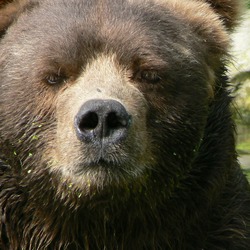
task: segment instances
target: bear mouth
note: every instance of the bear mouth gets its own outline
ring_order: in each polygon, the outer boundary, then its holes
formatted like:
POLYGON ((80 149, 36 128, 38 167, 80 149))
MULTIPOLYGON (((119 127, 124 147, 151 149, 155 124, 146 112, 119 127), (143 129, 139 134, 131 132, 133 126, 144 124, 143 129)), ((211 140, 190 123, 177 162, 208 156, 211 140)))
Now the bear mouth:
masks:
POLYGON ((122 168, 122 165, 117 162, 116 163, 107 159, 106 159, 103 157, 102 156, 99 160, 93 162, 89 162, 91 163, 87 164, 87 167, 85 164, 85 167, 90 168, 94 170, 96 168, 102 168, 111 170, 113 169, 122 168))
POLYGON ((133 168, 137 164, 132 164, 138 161, 131 153, 124 144, 116 145, 104 145, 100 143, 99 145, 96 144, 94 148, 93 145, 86 147, 84 153, 77 164, 77 168, 79 171, 84 173, 85 170, 90 171, 94 171, 97 169, 105 169, 108 171, 115 171, 120 170, 120 171, 133 168))
MULTIPOLYGON (((89 172, 93 172, 101 170, 104 171, 115 172, 126 171, 126 169, 127 169, 130 164, 129 163, 121 162, 117 160, 116 161, 112 161, 109 159, 101 157, 101 158, 95 161, 89 162, 87 164, 85 163, 80 164, 77 169, 78 169, 77 174, 80 175, 84 174, 86 171, 89 172)), ((131 166, 129 167, 130 169, 131 167, 131 166)))
POLYGON ((107 157, 101 157, 97 160, 93 161, 91 161, 86 164, 86 162, 79 164, 75 170, 75 175, 79 178, 83 178, 87 176, 92 176, 93 180, 102 177, 103 181, 107 180, 107 183, 114 182, 118 182, 122 180, 134 179, 142 175, 144 170, 146 167, 142 164, 138 162, 138 164, 134 164, 132 161, 118 158, 119 157, 114 157, 114 159, 111 159, 107 157))

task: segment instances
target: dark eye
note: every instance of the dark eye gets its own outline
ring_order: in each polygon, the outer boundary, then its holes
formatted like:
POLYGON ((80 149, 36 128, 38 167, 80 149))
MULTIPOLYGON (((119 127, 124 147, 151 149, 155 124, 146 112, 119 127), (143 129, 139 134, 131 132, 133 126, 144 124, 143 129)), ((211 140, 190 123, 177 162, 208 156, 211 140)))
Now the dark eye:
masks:
POLYGON ((59 84, 65 82, 66 78, 66 77, 62 75, 52 74, 48 76, 45 78, 45 80, 46 82, 51 85, 59 84))
POLYGON ((154 83, 154 84, 159 82, 161 79, 161 77, 159 76, 157 71, 153 70, 145 70, 141 71, 140 77, 141 81, 149 82, 150 83, 154 83))

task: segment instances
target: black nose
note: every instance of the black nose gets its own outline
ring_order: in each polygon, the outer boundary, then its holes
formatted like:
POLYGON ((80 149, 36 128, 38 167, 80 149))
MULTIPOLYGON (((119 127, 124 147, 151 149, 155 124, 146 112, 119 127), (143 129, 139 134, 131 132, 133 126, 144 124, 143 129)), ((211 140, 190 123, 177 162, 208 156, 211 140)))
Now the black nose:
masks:
POLYGON ((75 125, 77 136, 81 141, 88 142, 93 142, 105 139, 113 143, 118 141, 126 137, 128 132, 129 127, 131 122, 131 117, 128 113, 123 105, 119 101, 111 100, 94 99, 88 101, 83 104, 75 118, 75 125))

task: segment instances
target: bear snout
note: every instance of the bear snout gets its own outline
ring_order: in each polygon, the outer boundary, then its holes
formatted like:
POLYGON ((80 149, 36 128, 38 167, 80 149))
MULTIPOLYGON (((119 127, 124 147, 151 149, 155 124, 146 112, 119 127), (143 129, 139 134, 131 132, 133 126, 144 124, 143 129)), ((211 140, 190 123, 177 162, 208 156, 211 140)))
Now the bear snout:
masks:
POLYGON ((123 140, 127 137, 128 133, 131 123, 131 115, 127 111, 125 107, 119 102, 115 100, 109 99, 94 99, 87 101, 83 104, 75 117, 75 121, 74 124, 77 137, 79 140, 85 143, 101 144, 103 148, 108 144, 114 144, 119 142, 123 140))

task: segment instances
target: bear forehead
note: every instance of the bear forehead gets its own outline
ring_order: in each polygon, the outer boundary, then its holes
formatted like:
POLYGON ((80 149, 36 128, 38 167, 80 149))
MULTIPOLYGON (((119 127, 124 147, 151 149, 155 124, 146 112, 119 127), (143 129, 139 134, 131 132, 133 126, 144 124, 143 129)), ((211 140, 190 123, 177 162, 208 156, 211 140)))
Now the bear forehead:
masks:
POLYGON ((178 25, 180 23, 174 15, 164 10, 159 6, 154 4, 140 5, 140 6, 124 1, 112 1, 108 0, 104 1, 78 1, 80 0, 66 1, 60 0, 50 1, 44 0, 30 12, 26 12, 19 21, 24 28, 20 30, 21 32, 35 34, 37 38, 46 38, 46 34, 51 40, 56 39, 68 40, 82 34, 81 39, 86 40, 90 38, 98 40, 111 40, 115 37, 116 39, 125 40, 126 43, 131 39, 142 41, 142 39, 150 41, 149 37, 157 34, 156 39, 150 39, 155 42, 163 33, 164 29, 168 29, 168 37, 179 35, 184 36, 183 28, 184 24, 178 25), (155 25, 163 30, 155 29, 155 25), (67 37, 64 35, 72 35, 67 37), (28 29, 24 27, 29 27, 28 29))
MULTIPOLYGON (((166 39, 180 42, 180 40, 190 41, 190 45, 199 38, 204 45, 208 47, 208 52, 217 55, 225 54, 229 41, 227 28, 230 28, 234 23, 233 17, 226 15, 221 9, 231 10, 234 6, 236 11, 231 14, 236 15, 239 3, 233 2, 228 3, 217 0, 208 1, 204 0, 116 0, 118 1, 104 0, 83 1, 75 0, 68 1, 62 0, 56 0, 52 1, 44 0, 19 0, 16 4, 21 6, 17 16, 19 28, 15 30, 16 35, 12 34, 14 41, 19 40, 20 33, 30 31, 32 38, 31 40, 35 42, 44 36, 44 43, 46 43, 46 34, 60 41, 67 36, 67 40, 71 37, 84 31, 86 40, 91 35, 96 39, 96 35, 112 39, 115 35, 126 41, 131 40, 136 37, 132 42, 132 46, 136 40, 138 45, 146 40, 142 35, 143 34, 149 38, 157 32, 157 37, 151 37, 151 41, 159 41, 160 34, 167 29, 168 33, 166 39), (216 12, 212 9, 217 8, 216 12)), ((6 24, 6 20, 0 21, 0 26, 6 24)), ((3 19, 7 18, 3 11, 3 19)), ((10 8, 9 12, 15 11, 10 8)))
POLYGON ((51 1, 43 0, 31 10, 24 12, 12 29, 16 32, 12 32, 11 38, 14 43, 18 40, 18 45, 15 44, 14 48, 21 53, 21 49, 26 52, 26 60, 32 60, 34 56, 40 61, 49 60, 60 63, 82 67, 95 54, 101 52, 108 52, 115 53, 119 58, 123 57, 125 66, 135 56, 149 60, 156 65, 161 65, 163 61, 176 62, 181 62, 188 58, 189 62, 197 60, 201 53, 206 51, 206 44, 200 43, 201 37, 193 35, 193 32, 190 26, 166 8, 152 2, 143 3, 130 1, 113 1, 109 0, 103 1, 96 0, 92 1, 84 1, 74 0, 70 1, 58 0, 51 1))

